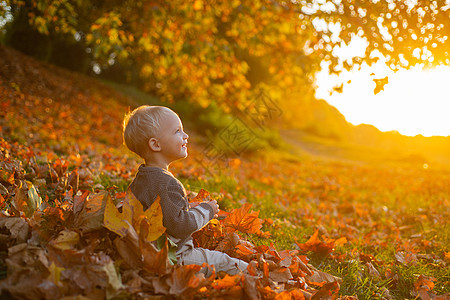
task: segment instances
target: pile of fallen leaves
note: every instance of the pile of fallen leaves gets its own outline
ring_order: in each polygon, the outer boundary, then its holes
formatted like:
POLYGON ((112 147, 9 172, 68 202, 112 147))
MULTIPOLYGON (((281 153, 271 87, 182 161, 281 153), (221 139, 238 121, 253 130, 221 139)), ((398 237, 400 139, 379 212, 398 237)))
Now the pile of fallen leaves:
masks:
MULTIPOLYGON (((0 145, 1 154, 0 171, 0 231, 1 249, 7 269, 7 277, 0 282, 0 290, 10 296, 23 299, 52 299, 80 295, 90 298, 144 298, 155 295, 185 298, 212 298, 223 297, 256 299, 261 298, 336 299, 339 291, 339 279, 316 269, 308 263, 308 258, 295 250, 277 251, 274 246, 255 246, 242 236, 254 234, 267 237, 271 234, 261 231, 263 221, 249 204, 229 212, 220 211, 221 220, 213 220, 195 235, 195 243, 199 246, 225 252, 248 262, 255 261, 244 273, 232 276, 225 274, 216 274, 206 279, 200 272, 201 266, 192 265, 182 266, 171 263, 171 245, 165 237, 160 204, 158 200, 145 212, 139 201, 130 193, 103 190, 97 193, 79 189, 80 179, 75 169, 69 170, 69 164, 56 157, 54 164, 41 165, 35 161, 35 153, 29 148, 16 144, 10 144, 2 138, 0 145), (60 189, 61 198, 51 201, 47 198, 42 198, 33 182, 40 182, 55 190, 60 189)), ((210 198, 209 193, 203 190, 190 200, 194 204, 210 198)))

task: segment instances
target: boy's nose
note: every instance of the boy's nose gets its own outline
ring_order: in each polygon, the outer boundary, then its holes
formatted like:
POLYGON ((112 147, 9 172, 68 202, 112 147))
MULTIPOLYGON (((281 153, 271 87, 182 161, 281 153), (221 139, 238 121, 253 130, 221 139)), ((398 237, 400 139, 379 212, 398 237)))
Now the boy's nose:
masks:
POLYGON ((188 139, 189 137, 189 135, 185 132, 184 131, 185 137, 185 139, 188 139))

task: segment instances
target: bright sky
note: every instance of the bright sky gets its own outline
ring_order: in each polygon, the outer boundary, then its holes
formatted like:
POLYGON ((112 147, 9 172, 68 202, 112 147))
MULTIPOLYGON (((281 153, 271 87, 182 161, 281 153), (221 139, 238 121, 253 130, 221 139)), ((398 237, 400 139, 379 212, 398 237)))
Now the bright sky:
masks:
POLYGON ((450 136, 450 67, 441 66, 435 69, 423 71, 421 67, 415 67, 411 70, 401 70, 395 73, 386 66, 383 61, 369 68, 366 64, 360 71, 343 72, 340 76, 330 76, 326 68, 316 76, 317 89, 316 96, 326 101, 337 108, 345 117, 347 121, 355 125, 363 124, 370 124, 382 131, 388 131, 395 130, 404 135, 414 136, 420 134, 427 136, 439 135, 444 136, 450 136), (376 85, 373 79, 380 79, 388 76, 389 82, 384 86, 384 90, 374 96, 374 89, 376 85), (344 83, 342 94, 334 92, 330 97, 330 92, 334 86, 339 86, 342 82, 344 83))

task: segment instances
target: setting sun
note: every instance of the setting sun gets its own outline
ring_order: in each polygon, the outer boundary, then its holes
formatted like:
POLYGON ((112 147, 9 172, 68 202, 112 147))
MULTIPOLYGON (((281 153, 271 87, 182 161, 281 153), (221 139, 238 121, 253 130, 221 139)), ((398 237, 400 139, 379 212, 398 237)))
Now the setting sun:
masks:
POLYGON ((395 130, 404 135, 413 136, 420 134, 424 136, 450 136, 450 101, 448 97, 448 80, 450 76, 450 67, 438 67, 434 69, 424 70, 418 67, 407 70, 402 70, 394 72, 379 64, 369 68, 365 66, 359 71, 344 72, 339 76, 331 76, 322 71, 317 77, 317 96, 324 99, 339 110, 349 122, 355 125, 364 124, 370 124, 382 131, 390 131, 395 130), (380 85, 381 89, 376 90, 376 81, 387 77, 388 81, 385 85, 380 85), (330 93, 333 88, 343 83, 342 93, 335 92, 330 93))

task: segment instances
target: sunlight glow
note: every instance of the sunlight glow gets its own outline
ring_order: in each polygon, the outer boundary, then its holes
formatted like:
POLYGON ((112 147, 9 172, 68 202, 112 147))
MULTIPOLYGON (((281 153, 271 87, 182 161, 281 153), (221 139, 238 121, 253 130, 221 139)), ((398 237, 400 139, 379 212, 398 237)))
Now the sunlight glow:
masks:
POLYGON ((371 67, 365 65, 358 71, 343 71, 340 76, 330 76, 327 71, 321 71, 316 78, 317 89, 316 96, 320 99, 324 99, 339 110, 349 122, 355 125, 364 124, 370 124, 382 131, 397 131, 404 135, 414 136, 420 134, 424 136, 450 136, 450 100, 449 91, 450 67, 441 66, 434 69, 424 70, 420 67, 415 67, 410 70, 402 70, 394 72, 381 63, 371 67), (387 76, 389 81, 379 93, 375 95, 374 90, 376 85, 373 79, 380 79, 387 76), (334 86, 339 86, 343 82, 343 93, 330 93, 334 86))

